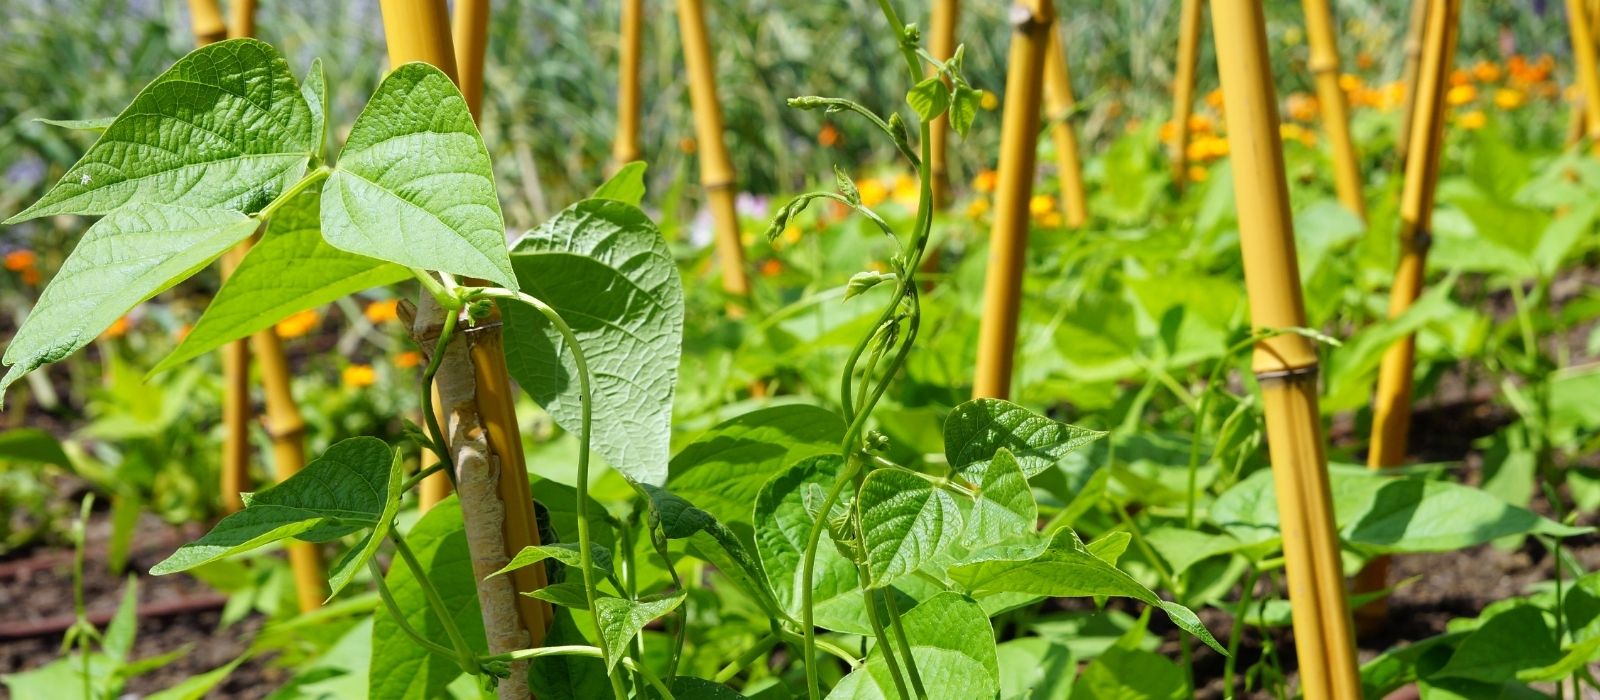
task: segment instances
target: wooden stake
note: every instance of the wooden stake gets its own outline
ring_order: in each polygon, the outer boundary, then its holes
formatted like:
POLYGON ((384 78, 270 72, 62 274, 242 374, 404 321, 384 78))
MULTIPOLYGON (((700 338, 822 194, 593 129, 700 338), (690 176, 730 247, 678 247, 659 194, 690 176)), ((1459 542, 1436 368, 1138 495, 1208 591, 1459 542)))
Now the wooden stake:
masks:
POLYGON ((614 171, 631 162, 640 160, 642 156, 639 140, 640 88, 643 0, 622 0, 619 58, 618 107, 615 135, 612 152, 612 167, 614 171))
POLYGON ((1407 158, 1409 142, 1417 95, 1417 79, 1423 42, 1429 15, 1428 0, 1412 0, 1409 22, 1404 43, 1404 62, 1402 81, 1405 90, 1401 115, 1401 123, 1396 142, 1398 160, 1403 168, 1407 158))
POLYGON ((228 38, 246 38, 255 36, 255 28, 256 0, 231 0, 229 10, 228 38))
POLYGON ((204 46, 227 39, 227 28, 216 0, 189 0, 191 27, 197 46, 204 46))
MULTIPOLYGON (((539 541, 505 366, 498 323, 490 322, 462 332, 446 349, 435 384, 442 404, 446 435, 455 464, 468 544, 478 582, 478 592, 491 654, 542 644, 547 617, 541 604, 517 592, 533 590, 543 567, 526 567, 530 577, 485 577, 508 562, 509 556, 539 541)), ((455 54, 444 0, 381 0, 391 66, 417 60, 430 62, 457 80, 455 54)), ((411 333, 428 352, 445 314, 426 292, 421 295, 411 333)), ((497 686, 500 698, 528 698, 526 662, 512 665, 512 675, 497 686)), ((483 53, 482 43, 462 49, 470 55, 483 53)))
MULTIPOLYGON (((1252 367, 1261 386, 1271 461, 1275 481, 1302 693, 1309 700, 1361 697, 1331 505, 1317 399, 1318 359, 1310 340, 1297 334, 1282 334, 1257 343, 1252 367)), ((1233 171, 1246 282, 1254 330, 1305 326, 1305 321, 1262 7, 1253 0, 1214 0, 1213 19, 1233 171)))
MULTIPOLYGON (((1418 74, 1418 90, 1402 190, 1399 232, 1401 255, 1391 292, 1389 318, 1396 318, 1407 312, 1421 293, 1431 232, 1430 227, 1443 140, 1447 93, 1457 37, 1460 0, 1440 0, 1432 5, 1427 23, 1426 48, 1418 74)), ((1382 358, 1373 406, 1373 424, 1367 464, 1375 469, 1404 463, 1411 420, 1415 343, 1414 334, 1407 334, 1388 348, 1382 358)), ((1387 584, 1388 558, 1377 558, 1357 576, 1356 591, 1379 591, 1387 584)), ((1385 601, 1376 601, 1357 611, 1363 630, 1375 630, 1388 610, 1385 601)))
MULTIPOLYGON (((300 471, 306 463, 304 443, 305 423, 292 394, 290 380, 292 375, 279 337, 274 329, 270 327, 254 334, 250 340, 252 350, 257 359, 266 396, 265 426, 271 439, 275 477, 281 481, 300 471)), ((325 566, 319 546, 314 543, 295 541, 288 546, 300 610, 304 612, 319 608, 328 596, 325 574, 325 566)))
POLYGON ((1600 149, 1600 97, 1600 68, 1597 64, 1596 39, 1589 14, 1582 0, 1566 0, 1566 6, 1576 74, 1585 114, 1585 133, 1592 140, 1596 141, 1595 147, 1600 149))
POLYGON ((1309 67, 1314 75, 1323 124, 1333 154, 1336 191, 1341 203, 1364 222, 1367 218, 1359 161, 1349 129, 1349 112, 1345 93, 1339 83, 1341 70, 1334 28, 1334 21, 1328 0, 1304 0, 1303 4, 1307 27, 1307 37, 1310 49, 1309 67))
POLYGON ((703 186, 715 228, 715 244, 724 290, 733 297, 741 299, 748 296, 749 285, 735 205, 735 174, 724 140, 724 127, 715 78, 715 62, 709 43, 701 0, 677 0, 678 19, 695 123, 697 149, 703 186))
POLYGON ((481 121, 481 109, 484 84, 484 71, 487 43, 487 31, 490 12, 489 0, 455 0, 451 27, 457 71, 457 81, 474 121, 481 121))
POLYGON ((1050 0, 1017 0, 1010 13, 1014 20, 1002 120, 1001 146, 987 266, 974 389, 974 397, 1009 398, 1013 367, 1021 289, 1036 161, 1044 64, 1049 47, 1054 14, 1050 0))
POLYGON ((1080 162, 1079 145, 1073 119, 1076 103, 1072 91, 1069 67, 1057 20, 1049 30, 1049 44, 1044 73, 1044 97, 1047 107, 1052 139, 1054 143, 1061 201, 1067 226, 1071 228, 1081 228, 1088 219, 1085 190, 1080 162))
MULTIPOLYGON (((944 208, 949 202, 948 144, 949 140, 948 115, 942 114, 930 123, 930 169, 932 176, 933 203, 936 208, 944 208)), ((960 0, 933 0, 928 49, 931 55, 940 60, 950 59, 956 48, 955 33, 960 14, 960 0)), ((936 72, 930 67, 929 74, 936 72)))
POLYGON ((1180 194, 1188 183, 1188 165, 1187 152, 1189 141, 1188 123, 1193 110, 1194 94, 1202 29, 1203 0, 1183 0, 1180 18, 1178 56, 1175 68, 1173 121, 1174 128, 1173 175, 1175 185, 1180 194))

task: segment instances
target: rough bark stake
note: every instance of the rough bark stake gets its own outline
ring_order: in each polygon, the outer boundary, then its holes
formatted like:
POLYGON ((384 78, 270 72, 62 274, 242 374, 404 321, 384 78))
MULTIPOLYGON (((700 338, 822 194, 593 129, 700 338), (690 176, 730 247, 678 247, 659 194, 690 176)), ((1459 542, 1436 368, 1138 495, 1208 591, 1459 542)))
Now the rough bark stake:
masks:
POLYGON ((1087 204, 1080 160, 1079 145, 1073 117, 1077 104, 1072 92, 1070 73, 1065 47, 1056 21, 1049 32, 1049 46, 1045 68, 1044 94, 1055 152, 1061 201, 1067 226, 1073 228, 1083 227, 1087 220, 1087 204))
MULTIPOLYGON (((1280 521, 1302 691, 1309 700, 1360 698, 1360 687, 1332 513, 1317 400, 1318 357, 1308 338, 1295 334, 1281 334, 1257 343, 1252 365, 1261 387, 1280 521)), ((1257 330, 1304 326, 1305 318, 1297 265, 1262 7, 1252 0, 1217 0, 1212 9, 1233 171, 1246 281, 1253 327, 1257 330)))
POLYGON ((1053 9, 1049 0, 1022 0, 1012 6, 1013 35, 1008 58, 1008 70, 1002 120, 1001 147, 987 267, 974 389, 974 397, 1008 398, 1010 392, 1026 244, 1040 123, 1041 79, 1053 24, 1053 9))
POLYGON ((1310 54, 1309 68, 1314 75, 1324 130, 1331 146, 1334 163, 1336 192, 1341 203, 1364 222, 1367 216, 1363 194, 1359 160, 1349 128, 1349 111, 1345 93, 1340 84, 1341 68, 1334 29, 1334 19, 1327 0, 1303 0, 1310 54))
POLYGON ((749 284, 735 206, 735 174, 724 140, 724 127, 715 79, 715 62, 708 38, 701 0, 677 0, 678 16, 696 131, 696 147, 700 165, 701 181, 713 219, 716 251, 724 290, 732 296, 741 299, 748 296, 749 284))

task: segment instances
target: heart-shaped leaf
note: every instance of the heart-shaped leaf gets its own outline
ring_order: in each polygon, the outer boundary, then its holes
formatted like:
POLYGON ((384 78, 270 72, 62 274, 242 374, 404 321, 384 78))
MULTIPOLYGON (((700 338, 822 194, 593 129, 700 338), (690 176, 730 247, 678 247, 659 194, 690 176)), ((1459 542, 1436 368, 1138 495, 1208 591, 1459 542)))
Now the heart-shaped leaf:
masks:
POLYGON ((673 492, 693 502, 726 524, 750 524, 753 505, 764 484, 777 472, 808 457, 836 451, 843 437, 845 426, 836 413, 808 404, 790 404, 759 409, 736 417, 711 428, 682 449, 670 462, 668 484, 673 492))
POLYGON ((978 492, 967 519, 961 542, 969 547, 996 543, 1013 536, 1032 532, 1037 525, 1038 508, 1026 478, 1015 458, 1007 448, 1000 448, 987 465, 983 467, 974 484, 978 492))
POLYGON ((1052 467, 1065 455, 1104 436, 1104 432, 1086 429, 1055 421, 1008 401, 984 398, 966 402, 956 407, 946 419, 944 430, 945 450, 949 464, 962 477, 973 484, 984 467, 1000 448, 1007 448, 1012 453, 1025 475, 1030 478, 1052 467))
MULTIPOLYGON (((991 698, 997 696, 1000 686, 998 655, 992 626, 980 606, 970 598, 953 592, 944 592, 931 597, 904 614, 902 625, 920 678, 932 697, 951 698, 991 698)), ((867 663, 844 678, 827 697, 833 700, 883 700, 900 697, 887 664, 876 649, 868 656, 867 663)))
POLYGON ((660 598, 636 601, 610 596, 599 597, 595 602, 595 614, 597 626, 607 643, 608 654, 606 660, 608 670, 614 667, 621 657, 627 653, 629 643, 649 622, 670 612, 683 602, 686 596, 685 591, 679 590, 660 598))
POLYGON ((860 489, 859 502, 861 529, 874 588, 886 586, 899 578, 910 574, 955 542, 962 529, 962 519, 954 498, 927 480, 913 473, 896 469, 879 469, 868 475, 860 489))
MULTIPOLYGON (((760 491, 755 504, 755 542, 764 572, 779 601, 793 619, 801 619, 802 564, 808 539, 816 521, 807 505, 809 500, 819 508, 826 491, 833 486, 843 465, 843 456, 831 454, 807 458, 774 476, 760 491)), ((871 630, 863 616, 858 573, 854 564, 826 542, 821 542, 815 552, 813 586, 814 621, 820 627, 859 634, 870 634, 871 630)))
POLYGON ((594 192, 591 198, 613 200, 639 207, 646 192, 644 177, 648 165, 642 161, 634 161, 624 165, 594 192))

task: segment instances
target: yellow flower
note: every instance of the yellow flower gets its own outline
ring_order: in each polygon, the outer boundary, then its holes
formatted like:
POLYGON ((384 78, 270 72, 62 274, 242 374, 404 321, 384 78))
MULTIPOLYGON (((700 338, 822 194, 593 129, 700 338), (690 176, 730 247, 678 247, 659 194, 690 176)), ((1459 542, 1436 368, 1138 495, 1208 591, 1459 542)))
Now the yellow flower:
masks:
POLYGON ((894 181, 891 195, 894 201, 906 207, 916 207, 920 198, 920 187, 917 179, 901 173, 894 181))
POLYGON ((365 317, 374 325, 397 319, 398 298, 373 302, 366 306, 364 313, 365 317))
POLYGON ((1503 110, 1513 110, 1518 108, 1524 104, 1526 100, 1525 95, 1519 90, 1508 88, 1502 88, 1495 91, 1494 102, 1496 106, 1503 110))
POLYGON ((1213 109, 1222 111, 1224 103, 1224 94, 1219 87, 1207 94, 1204 99, 1205 103, 1213 109))
POLYGON ((1476 88, 1469 84, 1453 86, 1447 93, 1447 103, 1451 106, 1460 106, 1473 102, 1477 97, 1477 92, 1476 88))
POLYGON ((1406 86, 1402 81, 1393 81, 1382 88, 1378 106, 1385 111, 1389 111, 1399 107, 1403 104, 1405 96, 1406 86))
POLYGON ((352 388, 364 388, 373 385, 376 380, 376 373, 372 365, 362 364, 356 364, 345 367, 341 373, 341 382, 346 386, 352 388))
POLYGON ((793 225, 789 225, 784 228, 781 234, 781 239, 786 243, 791 245, 797 243, 801 240, 803 233, 799 227, 793 225))
POLYGON ((818 135, 818 144, 824 147, 831 147, 839 143, 841 136, 837 128, 830 123, 823 126, 818 135))
POLYGON ((394 363, 398 368, 407 369, 419 366, 422 360, 421 353, 414 350, 401 352, 394 357, 394 363))
POLYGON ((1158 138, 1163 142, 1169 142, 1173 141, 1177 133, 1176 125, 1174 121, 1168 120, 1161 125, 1158 134, 1158 138))
POLYGON ((858 184, 858 190, 862 204, 871 208, 883 202, 888 195, 888 191, 878 179, 872 178, 863 181, 858 184))
POLYGON ((1347 93, 1356 91, 1364 87, 1364 83, 1358 76, 1351 74, 1341 74, 1338 79, 1338 83, 1341 89, 1347 93))
POLYGON ((1481 110, 1474 110, 1460 114, 1457 120, 1457 125, 1461 128, 1467 130, 1476 130, 1482 128, 1486 123, 1486 116, 1481 110))
POLYGON ((1297 26, 1290 26, 1284 31, 1283 40, 1286 45, 1293 46, 1300 44, 1304 38, 1303 31, 1297 26))
POLYGON ((1029 209, 1032 214, 1037 216, 1049 213, 1055 211, 1055 199, 1047 195, 1034 195, 1029 202, 1029 209))
POLYGON ((109 327, 101 334, 101 338, 116 338, 125 335, 130 325, 128 317, 125 315, 120 317, 109 327))
POLYGON ((1308 147, 1314 146, 1316 142, 1316 135, 1311 131, 1297 124, 1280 124, 1280 136, 1286 141, 1292 140, 1297 141, 1308 147))
POLYGON ((1472 66, 1472 75, 1480 82, 1487 83, 1497 82, 1501 77, 1502 73, 1501 68, 1496 64, 1492 62, 1484 60, 1480 60, 1472 66))
POLYGON ((1200 166, 1189 166, 1187 176, 1190 181, 1198 183, 1207 181, 1209 177, 1209 171, 1200 166))
POLYGON ((281 320, 274 326, 278 335, 283 338, 294 338, 306 335, 317 327, 320 321, 318 313, 314 310, 306 310, 294 314, 281 320))
POLYGON ((1190 116, 1188 123, 1188 129, 1190 133, 1208 133, 1214 130, 1215 126, 1213 121, 1209 116, 1196 114, 1190 116))
POLYGON ((992 192, 995 188, 997 183, 998 175, 995 170, 987 169, 983 169, 973 178, 972 185, 977 192, 984 193, 992 192))
POLYGON ((995 111, 1000 105, 998 98, 992 91, 982 91, 980 99, 980 106, 987 111, 995 111))
POLYGON ((968 206, 967 211, 968 216, 975 219, 987 214, 990 208, 990 203, 988 199, 981 197, 973 200, 968 206))
POLYGON ((1190 160, 1199 161, 1207 161, 1225 156, 1229 153, 1228 141, 1224 138, 1212 136, 1199 138, 1189 144, 1186 155, 1190 160))
POLYGON ((1053 211, 1038 216, 1036 220, 1041 227, 1046 228, 1061 228, 1064 222, 1064 219, 1061 213, 1053 211))

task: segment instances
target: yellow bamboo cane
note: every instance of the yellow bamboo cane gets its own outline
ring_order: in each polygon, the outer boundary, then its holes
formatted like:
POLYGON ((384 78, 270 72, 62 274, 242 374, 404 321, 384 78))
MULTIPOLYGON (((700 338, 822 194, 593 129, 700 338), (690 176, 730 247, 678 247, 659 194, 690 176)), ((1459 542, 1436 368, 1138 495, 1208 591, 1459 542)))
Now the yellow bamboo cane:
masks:
POLYGON ((1079 145, 1073 117, 1077 105, 1072 92, 1070 73, 1060 29, 1053 24, 1049 33, 1049 44, 1044 73, 1044 95, 1055 151, 1061 201, 1067 227, 1078 228, 1087 222, 1087 205, 1079 152, 1079 145))
POLYGON ((1303 4, 1307 27, 1307 38, 1310 49, 1309 68, 1314 75, 1323 124, 1333 154, 1336 192, 1341 203, 1363 221, 1367 219, 1359 162, 1349 127, 1348 107, 1345 93, 1339 83, 1341 69, 1334 28, 1334 20, 1327 0, 1304 0, 1303 4))
MULTIPOLYGON (((1430 228, 1444 132, 1445 103, 1457 35, 1460 0, 1437 0, 1430 9, 1424 54, 1418 73, 1418 90, 1401 198, 1399 239, 1401 257, 1394 277, 1388 314, 1395 319, 1409 310, 1421 292, 1431 232, 1430 228)), ((1409 333, 1389 347, 1382 358, 1373 406, 1373 424, 1367 464, 1373 469, 1400 465, 1405 460, 1411 417, 1415 344, 1415 336, 1409 333)), ((1381 590, 1387 583, 1388 560, 1382 557, 1368 564, 1355 581, 1357 591, 1381 590)), ((1386 614, 1386 605, 1379 600, 1357 611, 1364 629, 1374 629, 1386 614)))
MULTIPOLYGON (((1262 391, 1272 471, 1274 475, 1303 697, 1313 700, 1361 697, 1332 513, 1317 398, 1318 357, 1308 338, 1284 333, 1257 343, 1252 366, 1262 391)), ((1214 0, 1212 11, 1237 203, 1240 235, 1254 330, 1302 327, 1305 321, 1262 7, 1256 0, 1214 0)))
POLYGON ((1596 147, 1600 149, 1600 97, 1600 66, 1596 65, 1597 55, 1594 31, 1589 14, 1582 0, 1567 0, 1566 5, 1577 79, 1585 115, 1585 132, 1590 139, 1596 141, 1596 147))
MULTIPOLYGON (((492 478, 494 495, 485 510, 499 511, 498 538, 502 552, 473 551, 473 558, 491 651, 498 654, 522 646, 542 644, 547 616, 540 602, 517 594, 542 587, 542 567, 525 567, 528 577, 512 576, 510 588, 483 578, 524 547, 539 544, 539 539, 497 323, 488 323, 463 334, 448 352, 437 385, 444 402, 452 441, 475 442, 473 448, 486 448, 487 454, 467 454, 470 450, 455 451, 464 488, 468 481, 467 468, 489 470, 472 478, 473 483, 492 478), (502 619, 501 613, 512 609, 517 619, 502 619), (478 430, 465 426, 476 422, 478 430)), ((428 61, 455 79, 459 78, 446 7, 443 0, 382 0, 381 6, 391 66, 411 61, 428 61)), ((493 513, 483 512, 470 501, 479 495, 462 490, 463 510, 468 522, 470 546, 486 533, 471 522, 477 518, 493 519, 493 513)), ((501 696, 526 697, 525 664, 513 667, 513 678, 501 683, 501 696)), ((466 37, 478 36, 477 45, 466 47, 469 56, 483 53, 482 31, 465 33, 466 37)), ((486 5, 470 11, 487 16, 486 5)), ((481 95, 481 84, 471 94, 481 95)))
POLYGON ((642 154, 639 141, 640 95, 640 72, 641 68, 643 0, 622 0, 619 57, 618 108, 615 134, 612 151, 612 166, 614 170, 630 162, 640 160, 642 154))
POLYGON ((256 0, 231 0, 229 10, 228 34, 229 38, 255 37, 255 28, 256 0))
POLYGON ((724 290, 732 296, 741 299, 748 295, 749 285, 735 204, 735 174, 724 140, 724 127, 715 78, 715 62, 707 34, 702 0, 677 0, 678 20, 695 124, 697 149, 702 184, 713 219, 716 249, 724 290))
POLYGON ((1400 127, 1396 141, 1396 150, 1399 162, 1403 165, 1406 161, 1417 92, 1417 78, 1424 37, 1429 14, 1428 9, 1428 0, 1412 0, 1408 25, 1403 47, 1404 59, 1402 78, 1404 93, 1400 127))
POLYGON ((1013 14, 1015 22, 1009 52, 996 191, 987 266, 974 387, 974 397, 1008 398, 1010 393, 1026 245, 1041 112, 1042 77, 1053 24, 1054 11, 1050 0, 1017 0, 1013 14))
MULTIPOLYGON (((266 427, 271 439, 273 459, 277 478, 282 481, 300 470, 306 462, 304 443, 305 423, 290 389, 290 369, 279 337, 274 329, 270 327, 254 334, 249 341, 259 367, 266 398, 266 427)), ((328 591, 324 575, 325 567, 321 551, 315 543, 295 541, 288 546, 291 567, 296 583, 297 599, 302 612, 318 609, 327 597, 328 591)))
MULTIPOLYGON (((949 197, 948 150, 949 132, 947 114, 942 114, 930 123, 930 170, 933 177, 932 185, 934 206, 941 208, 947 206, 949 197)), ((940 60, 946 60, 952 56, 956 48, 955 33, 960 14, 960 0, 933 0, 928 49, 931 55, 940 60)))
POLYGON ((191 27, 197 46, 203 46, 223 40, 227 37, 228 29, 216 0, 189 0, 191 27))
POLYGON ((1183 0, 1180 16, 1178 55, 1175 68, 1173 121, 1174 129, 1173 157, 1174 183, 1179 192, 1183 191, 1188 181, 1188 167, 1187 152, 1190 134, 1188 126, 1193 109, 1194 93, 1202 29, 1203 0, 1183 0))

